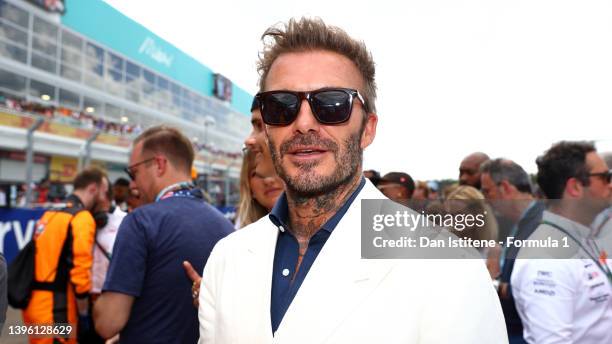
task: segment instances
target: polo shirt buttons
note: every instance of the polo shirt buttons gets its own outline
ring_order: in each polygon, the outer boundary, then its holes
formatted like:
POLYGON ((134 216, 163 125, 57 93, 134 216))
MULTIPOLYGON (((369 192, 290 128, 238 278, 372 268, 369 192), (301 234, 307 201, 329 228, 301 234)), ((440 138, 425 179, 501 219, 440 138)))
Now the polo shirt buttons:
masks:
POLYGON ((290 274, 290 273, 289 269, 286 268, 282 270, 282 275, 286 277, 290 274))
POLYGON ((284 232, 285 230, 283 226, 280 226, 278 227, 281 232, 284 232))

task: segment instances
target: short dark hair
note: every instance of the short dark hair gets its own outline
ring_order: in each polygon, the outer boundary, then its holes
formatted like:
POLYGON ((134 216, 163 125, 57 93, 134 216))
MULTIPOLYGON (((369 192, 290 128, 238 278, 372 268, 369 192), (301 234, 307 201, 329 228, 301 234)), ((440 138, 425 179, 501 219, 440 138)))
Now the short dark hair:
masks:
POLYGON ((162 154, 172 163, 174 167, 190 175, 194 159, 195 154, 192 143, 176 128, 164 125, 158 125, 148 129, 138 136, 134 141, 134 146, 142 141, 142 153, 151 152, 158 154, 162 154))
POLYGON ((91 166, 86 168, 76 175, 75 180, 74 178, 73 184, 74 190, 80 190, 84 189, 90 185, 93 184, 101 185, 103 181, 107 176, 105 172, 99 168, 91 166))
POLYGON ((529 176, 523 168, 512 160, 499 158, 485 161, 480 167, 480 172, 488 174, 496 185, 500 183, 504 180, 508 181, 511 185, 515 186, 518 191, 531 194, 532 192, 532 186, 530 182, 529 176))
POLYGON ((281 55, 285 53, 314 51, 318 50, 334 52, 347 58, 355 64, 363 80, 365 88, 362 92, 366 102, 365 108, 372 112, 376 111, 375 103, 376 99, 375 66, 372 56, 363 42, 353 39, 343 30, 335 26, 327 25, 319 18, 309 18, 303 17, 299 19, 292 18, 285 25, 276 25, 267 29, 262 36, 262 40, 268 37, 272 39, 265 47, 259 58, 258 69, 260 75, 259 86, 261 91, 265 91, 265 81, 274 61, 281 55))
POLYGON ((573 177, 582 182, 585 186, 589 186, 588 170, 586 163, 586 155, 591 152, 596 152, 593 142, 582 141, 578 142, 574 141, 562 141, 555 144, 543 155, 536 159, 536 163, 538 167, 537 182, 545 196, 549 199, 561 199, 563 194, 567 180, 573 177))
POLYGON ((107 191, 106 195, 109 201, 112 201, 114 198, 114 192, 112 187, 110 187, 111 183, 110 182, 110 178, 109 180, 108 176, 105 176, 106 181, 109 186, 107 189, 107 191))
POLYGON ((372 174, 372 176, 368 177, 374 186, 377 186, 380 181, 381 177, 380 172, 377 171, 373 169, 369 170, 365 170, 364 173, 364 174, 368 172, 372 174))
POLYGON ((121 177, 117 179, 116 179, 113 185, 114 186, 116 186, 129 187, 130 183, 130 182, 128 179, 121 177))

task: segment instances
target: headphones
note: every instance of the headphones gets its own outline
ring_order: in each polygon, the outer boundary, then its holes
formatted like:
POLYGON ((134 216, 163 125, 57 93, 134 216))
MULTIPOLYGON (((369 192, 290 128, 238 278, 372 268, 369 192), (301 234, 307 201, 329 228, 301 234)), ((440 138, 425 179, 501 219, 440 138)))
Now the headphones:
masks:
POLYGON ((113 213, 114 212, 116 207, 114 205, 109 208, 108 212, 104 211, 100 211, 93 214, 92 214, 96 224, 96 228, 97 230, 103 228, 107 225, 108 221, 108 215, 113 213))

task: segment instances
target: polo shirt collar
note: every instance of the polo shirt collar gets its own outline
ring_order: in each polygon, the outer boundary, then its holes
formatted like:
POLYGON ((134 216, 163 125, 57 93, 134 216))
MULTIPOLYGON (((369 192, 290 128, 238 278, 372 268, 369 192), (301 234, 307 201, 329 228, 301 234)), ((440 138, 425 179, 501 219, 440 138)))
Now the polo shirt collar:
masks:
POLYGON ((561 227, 568 232, 573 235, 583 239, 587 237, 590 233, 591 229, 579 223, 557 214, 547 210, 543 212, 543 221, 547 221, 555 224, 561 227))

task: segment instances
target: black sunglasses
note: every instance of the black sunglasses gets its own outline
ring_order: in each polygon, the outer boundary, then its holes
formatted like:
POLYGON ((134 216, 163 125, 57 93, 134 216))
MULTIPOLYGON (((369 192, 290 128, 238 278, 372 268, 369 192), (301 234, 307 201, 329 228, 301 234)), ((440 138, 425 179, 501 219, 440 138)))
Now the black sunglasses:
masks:
POLYGON ((612 170, 608 170, 608 171, 596 173, 589 173, 588 176, 599 177, 600 177, 608 184, 610 184, 612 180, 612 170))
POLYGON ((132 170, 136 167, 143 164, 147 163, 155 159, 155 157, 153 157, 148 159, 147 159, 124 168, 124 172, 129 176, 132 181, 135 181, 135 175, 133 171, 132 170))
POLYGON ((318 90, 307 92, 300 92, 284 90, 261 92, 256 95, 259 105, 264 123, 276 126, 286 126, 292 123, 297 117, 303 100, 307 100, 310 106, 312 113, 319 123, 327 125, 339 124, 348 121, 352 111, 353 101, 355 98, 360 100, 367 112, 368 110, 367 105, 363 97, 357 90, 345 88, 323 88, 318 90))

